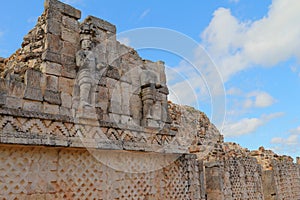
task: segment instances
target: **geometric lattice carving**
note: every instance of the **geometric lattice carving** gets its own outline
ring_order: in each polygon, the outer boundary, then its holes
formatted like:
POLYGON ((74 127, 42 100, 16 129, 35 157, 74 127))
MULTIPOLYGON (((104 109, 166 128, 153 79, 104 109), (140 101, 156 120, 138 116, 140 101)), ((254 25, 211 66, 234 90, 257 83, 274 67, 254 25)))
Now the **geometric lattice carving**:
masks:
POLYGON ((300 176, 298 167, 296 164, 287 162, 281 162, 273 161, 273 167, 275 184, 277 189, 277 193, 278 199, 300 199, 300 176))
POLYGON ((263 199, 263 191, 261 177, 262 173, 260 165, 258 165, 255 159, 246 157, 244 158, 232 158, 224 161, 223 182, 224 182, 223 191, 225 199, 234 199, 232 200, 238 199, 259 200, 263 199))
MULTIPOLYGON (((85 149, 77 149, 38 147, 22 147, 3 145, 0 148, 0 199, 105 199, 121 199, 127 200, 150 199, 176 199, 180 200, 185 199, 199 199, 192 197, 196 196, 190 189, 189 168, 188 159, 184 156, 180 157, 168 166, 154 171, 139 173, 133 173, 116 170, 104 164, 89 152, 85 149)), ((98 151, 100 157, 109 151, 98 151)), ((111 159, 118 159, 112 155, 111 159)))
POLYGON ((131 142, 140 143, 144 143, 160 145, 165 145, 171 143, 173 140, 173 136, 149 133, 141 131, 129 130, 122 129, 117 127, 113 128, 113 127, 106 128, 100 125, 87 125, 77 124, 73 122, 65 122, 45 119, 33 118, 20 117, 16 117, 5 115, 0 115, 0 131, 4 134, 17 134, 26 136, 32 134, 43 136, 51 135, 56 136, 69 138, 70 137, 79 137, 91 139, 99 139, 113 141, 131 142))

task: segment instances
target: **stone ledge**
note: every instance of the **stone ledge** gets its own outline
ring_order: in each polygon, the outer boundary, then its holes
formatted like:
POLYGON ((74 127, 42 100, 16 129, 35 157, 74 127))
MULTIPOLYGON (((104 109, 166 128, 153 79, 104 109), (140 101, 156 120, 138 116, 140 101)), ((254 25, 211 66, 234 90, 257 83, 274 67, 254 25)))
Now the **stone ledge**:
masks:
POLYGON ((116 32, 116 26, 115 26, 112 24, 106 21, 93 16, 89 16, 83 21, 89 23, 90 23, 90 22, 94 24, 99 28, 110 32, 115 34, 116 32))
POLYGON ((6 133, 0 132, 0 144, 22 145, 37 146, 65 147, 80 148, 96 149, 107 150, 121 150, 134 151, 149 152, 168 153, 172 154, 175 153, 180 154, 184 154, 189 153, 185 149, 178 146, 173 146, 166 145, 165 147, 160 145, 154 144, 149 144, 141 142, 134 142, 114 141, 102 139, 97 139, 74 137, 67 137, 51 135, 42 135, 30 133, 21 133, 17 132, 11 133, 6 133))
POLYGON ((65 4, 56 0, 46 0, 44 4, 45 9, 49 8, 58 10, 64 14, 74 18, 78 20, 79 19, 81 18, 81 11, 72 7, 72 6, 65 4))
POLYGON ((0 115, 5 115, 17 117, 33 118, 50 120, 54 120, 60 122, 73 122, 73 119, 70 117, 63 115, 58 115, 42 113, 34 112, 30 111, 26 111, 18 109, 4 108, 0 108, 0 115))

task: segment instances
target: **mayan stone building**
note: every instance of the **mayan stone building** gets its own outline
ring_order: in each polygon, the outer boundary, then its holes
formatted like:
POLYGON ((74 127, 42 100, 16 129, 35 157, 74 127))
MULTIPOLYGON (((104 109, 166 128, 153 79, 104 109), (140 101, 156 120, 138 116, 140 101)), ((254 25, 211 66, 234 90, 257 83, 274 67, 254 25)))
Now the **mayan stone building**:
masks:
POLYGON ((181 106, 169 102, 164 63, 160 61, 154 62, 142 59, 135 50, 116 41, 116 27, 108 22, 92 16, 80 20, 81 12, 75 8, 55 0, 45 0, 45 8, 36 25, 25 37, 20 49, 8 58, 0 58, 0 199, 101 199, 108 200, 137 199, 160 200, 164 199, 193 200, 260 200, 300 200, 300 162, 296 163, 289 156, 280 156, 263 148, 256 151, 250 151, 232 143, 224 143, 222 135, 203 113, 187 106, 181 106))

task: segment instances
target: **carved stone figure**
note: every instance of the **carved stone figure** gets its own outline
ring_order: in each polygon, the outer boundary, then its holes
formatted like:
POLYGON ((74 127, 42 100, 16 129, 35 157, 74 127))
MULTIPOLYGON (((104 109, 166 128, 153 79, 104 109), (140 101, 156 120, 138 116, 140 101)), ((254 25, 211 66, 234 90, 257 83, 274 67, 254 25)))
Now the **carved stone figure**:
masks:
POLYGON ((76 64, 78 68, 77 83, 79 86, 79 95, 80 99, 79 108, 83 108, 87 106, 91 106, 92 94, 92 90, 95 84, 95 75, 97 63, 96 62, 96 58, 93 52, 92 50, 91 52, 92 46, 92 41, 89 39, 83 39, 81 42, 81 50, 78 51, 76 55, 76 64))
POLYGON ((150 71, 145 71, 141 76, 141 96, 143 107, 143 114, 142 125, 147 126, 148 126, 147 120, 153 118, 154 105, 156 101, 157 90, 162 86, 158 83, 158 79, 156 74, 150 71))

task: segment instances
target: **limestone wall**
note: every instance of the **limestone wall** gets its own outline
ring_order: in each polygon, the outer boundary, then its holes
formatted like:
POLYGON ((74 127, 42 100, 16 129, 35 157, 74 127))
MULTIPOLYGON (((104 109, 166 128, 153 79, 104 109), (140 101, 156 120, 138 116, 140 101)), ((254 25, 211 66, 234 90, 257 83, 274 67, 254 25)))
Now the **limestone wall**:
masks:
MULTIPOLYGON (((1 58, 0 75, 0 105, 2 136, 1 142, 10 143, 56 145, 79 147, 86 146, 100 148, 160 151, 167 148, 172 150, 171 146, 177 147, 179 143, 173 143, 176 132, 172 125, 169 115, 167 96, 168 92, 164 67, 164 63, 160 61, 154 62, 142 59, 135 50, 119 43, 116 39, 116 27, 108 22, 90 15, 80 23, 81 12, 73 7, 55 0, 45 0, 45 9, 34 28, 25 36, 21 48, 8 58, 1 58), (35 139, 30 139, 29 132, 35 134, 35 139), (88 142, 82 146, 82 139, 88 142), (115 144, 109 146, 110 141, 115 144)), ((182 146, 181 152, 188 152, 188 146, 182 146)))
POLYGON ((254 200, 264 199, 269 200, 300 200, 300 164, 294 164, 291 157, 278 155, 262 147, 255 151, 251 151, 231 142, 224 143, 223 137, 204 113, 188 106, 180 106, 167 101, 168 89, 163 61, 154 62, 142 59, 135 50, 119 43, 116 39, 116 26, 91 15, 79 22, 81 15, 80 11, 56 0, 45 0, 45 10, 38 20, 37 24, 24 38, 21 48, 8 58, 0 58, 0 199, 153 199, 254 200))
POLYGON ((137 155, 133 156, 128 152, 87 151, 86 149, 77 149, 34 147, 15 146, 8 146, 0 145, 0 199, 7 199, 99 199, 155 199, 159 200, 164 199, 199 199, 198 190, 194 185, 199 185, 194 177, 197 177, 197 168, 194 156, 180 156, 168 165, 157 169, 144 165, 153 162, 158 165, 169 159, 173 159, 172 155, 147 155, 151 160, 145 158, 141 159, 146 155, 137 155))
POLYGON ((264 199, 263 194, 263 186, 261 177, 262 173, 261 167, 257 163, 255 159, 246 157, 244 158, 234 158, 226 160, 206 164, 206 185, 207 199, 211 200, 216 199, 233 200, 240 199, 255 200, 264 199))

